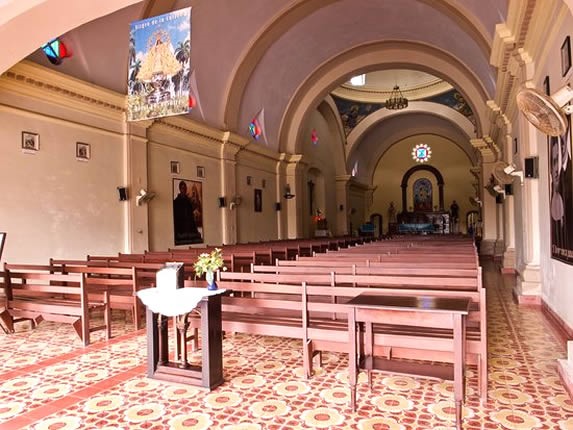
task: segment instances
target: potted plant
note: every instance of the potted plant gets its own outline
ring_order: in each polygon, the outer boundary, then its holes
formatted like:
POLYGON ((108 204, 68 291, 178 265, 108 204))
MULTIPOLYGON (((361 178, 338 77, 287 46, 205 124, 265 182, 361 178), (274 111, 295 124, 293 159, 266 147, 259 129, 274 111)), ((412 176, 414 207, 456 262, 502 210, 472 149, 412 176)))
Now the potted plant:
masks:
POLYGON ((212 290, 216 290, 217 286, 214 280, 214 272, 221 268, 225 271, 224 263, 221 249, 216 248, 209 253, 201 253, 198 257, 194 265, 194 269, 197 276, 201 276, 205 273, 205 278, 207 282, 207 289, 212 290))

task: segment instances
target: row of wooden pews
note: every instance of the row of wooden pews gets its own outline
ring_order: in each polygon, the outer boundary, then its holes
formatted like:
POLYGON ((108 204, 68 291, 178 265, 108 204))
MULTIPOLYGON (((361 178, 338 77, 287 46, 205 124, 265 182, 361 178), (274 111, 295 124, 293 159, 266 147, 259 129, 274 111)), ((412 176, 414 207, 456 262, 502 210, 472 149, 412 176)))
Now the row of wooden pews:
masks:
MULTIPOLYGON (((98 256, 88 255, 85 260, 51 259, 47 265, 15 264, 5 264, 0 276, 5 298, 5 305, 0 315, 1 327, 8 333, 14 332, 14 324, 23 321, 30 321, 32 328, 42 320, 71 323, 85 345, 90 344, 90 333, 100 330, 106 330, 106 338, 111 337, 111 323, 109 319, 111 308, 131 311, 136 331, 142 327, 144 315, 141 303, 136 294, 139 289, 154 286, 156 272, 168 261, 176 261, 185 263, 186 279, 196 279, 193 266, 199 254, 215 248, 205 248, 176 249, 163 252, 146 252, 142 254, 130 254, 120 253, 115 256, 98 256), (104 315, 103 325, 93 326, 95 313, 104 315)), ((269 264, 277 258, 296 258, 300 256, 355 245, 357 240, 350 238, 331 238, 327 240, 280 241, 229 246, 223 246, 225 263, 231 270, 249 271, 251 264, 269 264)))
MULTIPOLYGON (((235 294, 223 298, 223 330, 301 338, 305 342, 305 368, 308 375, 312 372, 312 357, 322 350, 348 352, 348 341, 345 303, 362 292, 391 296, 450 298, 467 298, 471 304, 467 320, 466 343, 466 363, 478 366, 479 394, 485 399, 487 395, 487 335, 486 296, 476 250, 470 240, 424 240, 419 243, 411 239, 405 240, 375 242, 289 261, 279 259, 275 265, 251 265, 251 272, 220 272, 219 278, 220 287, 232 290, 235 294)), ((453 334, 439 325, 418 327, 414 320, 411 325, 374 324, 374 352, 391 359, 398 358, 417 359, 453 363, 453 334)))

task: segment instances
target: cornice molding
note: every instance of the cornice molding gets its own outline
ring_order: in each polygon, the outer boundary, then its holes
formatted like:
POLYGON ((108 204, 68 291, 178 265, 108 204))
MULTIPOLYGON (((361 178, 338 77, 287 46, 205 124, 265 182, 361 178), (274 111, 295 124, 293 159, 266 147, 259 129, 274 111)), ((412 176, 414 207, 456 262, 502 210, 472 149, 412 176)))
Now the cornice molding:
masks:
POLYGON ((89 112, 109 119, 120 120, 125 119, 125 96, 71 77, 25 60, 17 64, 0 76, 0 88, 50 102, 73 109, 89 112))
MULTIPOLYGON (((347 85, 343 85, 330 92, 335 96, 353 101, 369 103, 384 103, 390 96, 392 92, 391 88, 384 90, 379 90, 374 88, 360 87, 354 87, 347 85)), ((404 88, 400 87, 401 92, 407 99, 411 101, 424 99, 450 91, 453 87, 447 82, 437 77, 435 80, 421 85, 404 88)))

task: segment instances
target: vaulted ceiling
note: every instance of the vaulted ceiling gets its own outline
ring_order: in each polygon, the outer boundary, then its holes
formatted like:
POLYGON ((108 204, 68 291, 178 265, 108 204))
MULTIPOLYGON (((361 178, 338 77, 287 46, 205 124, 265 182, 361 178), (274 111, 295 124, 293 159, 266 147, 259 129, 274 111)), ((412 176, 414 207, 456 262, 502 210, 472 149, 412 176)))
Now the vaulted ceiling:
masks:
MULTIPOLYGON (((247 126, 254 115, 264 109, 266 145, 274 150, 297 152, 300 125, 310 110, 314 109, 332 92, 348 96, 349 88, 341 88, 354 74, 370 73, 368 92, 387 91, 391 81, 413 90, 440 84, 446 89, 453 87, 463 95, 476 116, 476 128, 465 139, 487 133, 486 101, 494 98, 496 77, 490 58, 496 25, 507 18, 508 0, 179 0, 151 0, 140 2, 125 0, 102 0, 88 4, 55 0, 5 0, 0 3, 0 38, 14 41, 0 65, 0 72, 24 58, 122 94, 126 93, 129 23, 135 20, 186 7, 192 7, 191 63, 196 77, 200 107, 189 114, 190 118, 247 136, 247 126), (60 66, 52 66, 36 48, 49 39, 61 35, 74 54, 60 66)), ((444 128, 443 119, 422 122, 429 127, 444 128)), ((460 133, 464 126, 454 124, 452 134, 460 133)), ((407 114, 421 115, 418 109, 407 114)))

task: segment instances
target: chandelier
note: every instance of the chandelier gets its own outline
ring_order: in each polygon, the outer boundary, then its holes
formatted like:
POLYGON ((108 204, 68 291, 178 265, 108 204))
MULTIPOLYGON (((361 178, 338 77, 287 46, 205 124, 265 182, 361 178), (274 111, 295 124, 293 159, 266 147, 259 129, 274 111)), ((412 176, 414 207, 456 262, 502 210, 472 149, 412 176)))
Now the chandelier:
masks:
POLYGON ((408 101, 403 95, 398 85, 395 85, 391 93, 389 98, 385 101, 385 107, 388 109, 397 110, 405 108, 408 106, 408 101))

